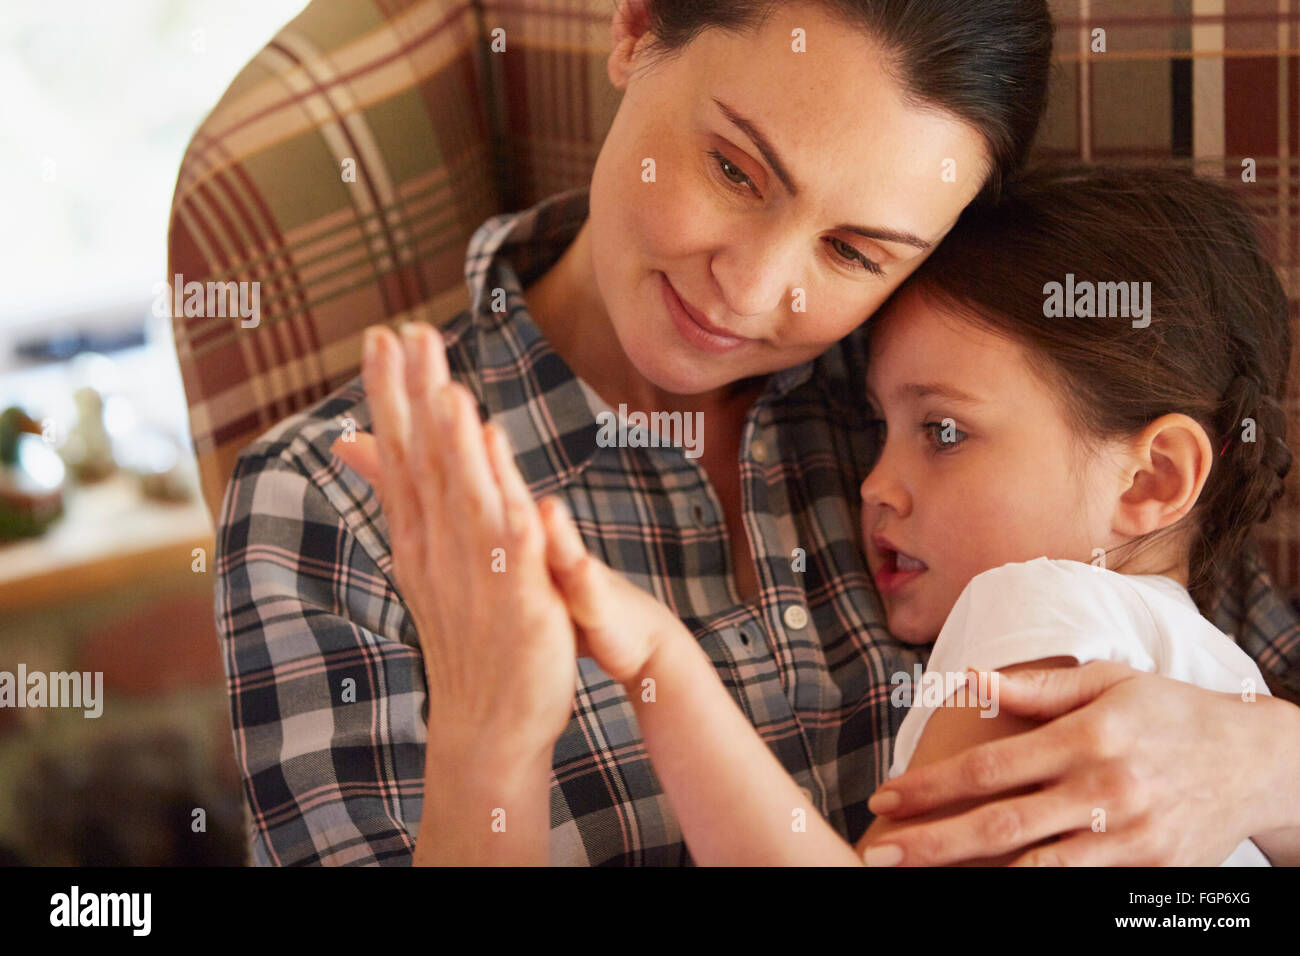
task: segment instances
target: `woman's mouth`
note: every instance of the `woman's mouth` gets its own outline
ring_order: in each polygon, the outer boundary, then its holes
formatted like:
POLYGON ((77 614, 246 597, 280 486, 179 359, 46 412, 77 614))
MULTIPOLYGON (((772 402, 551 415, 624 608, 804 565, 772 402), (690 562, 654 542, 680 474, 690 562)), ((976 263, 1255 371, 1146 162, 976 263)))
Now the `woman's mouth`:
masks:
POLYGON ((928 567, 923 561, 901 552, 885 548, 882 549, 883 563, 875 573, 876 586, 882 595, 895 595, 926 571, 928 567))
POLYGON ((664 273, 660 273, 663 299, 674 325, 681 336, 690 344, 704 351, 716 354, 728 353, 752 340, 736 336, 710 323, 707 318, 682 300, 664 273))

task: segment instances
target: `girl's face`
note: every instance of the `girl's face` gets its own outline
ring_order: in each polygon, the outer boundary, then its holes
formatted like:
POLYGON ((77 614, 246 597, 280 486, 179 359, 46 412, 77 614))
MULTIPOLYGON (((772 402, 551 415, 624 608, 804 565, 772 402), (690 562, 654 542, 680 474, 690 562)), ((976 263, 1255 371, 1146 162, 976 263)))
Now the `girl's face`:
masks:
POLYGON ((1023 348, 966 320, 937 309, 912 288, 892 302, 872 335, 867 395, 887 432, 880 458, 861 487, 863 533, 867 558, 895 636, 912 644, 933 641, 966 584, 978 573, 1006 564, 1042 557, 1090 562, 1093 548, 1110 546, 1118 473, 1105 451, 1086 454, 1051 390, 1026 364, 1023 348))
POLYGON ((617 52, 610 69, 625 95, 594 170, 590 196, 591 255, 598 294, 620 344, 634 367, 655 386, 673 394, 695 394, 801 363, 815 357, 866 319, 944 236, 984 183, 988 162, 984 140, 973 128, 947 114, 909 102, 890 72, 887 57, 864 32, 830 18, 815 5, 792 4, 777 11, 759 32, 743 36, 709 28, 678 53, 652 65, 645 57, 648 33, 632 48, 629 70, 621 74, 617 52), (795 52, 795 30, 802 30, 807 52, 795 52))

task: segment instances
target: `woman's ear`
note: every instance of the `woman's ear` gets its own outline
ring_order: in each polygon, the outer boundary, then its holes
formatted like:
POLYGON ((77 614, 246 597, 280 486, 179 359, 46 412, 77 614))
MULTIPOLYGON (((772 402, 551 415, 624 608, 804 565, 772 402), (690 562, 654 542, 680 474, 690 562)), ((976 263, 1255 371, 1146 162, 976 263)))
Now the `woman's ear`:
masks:
POLYGON ((624 91, 633 68, 634 54, 650 39, 648 5, 651 0, 619 0, 611 25, 612 48, 608 61, 608 72, 611 82, 620 92, 624 91))
POLYGON ((1169 526, 1189 513, 1199 497, 1213 465, 1213 453, 1209 439, 1203 427, 1189 416, 1178 414, 1166 414, 1149 424, 1127 448, 1124 477, 1126 485, 1116 505, 1113 530, 1126 537, 1137 537, 1169 526))

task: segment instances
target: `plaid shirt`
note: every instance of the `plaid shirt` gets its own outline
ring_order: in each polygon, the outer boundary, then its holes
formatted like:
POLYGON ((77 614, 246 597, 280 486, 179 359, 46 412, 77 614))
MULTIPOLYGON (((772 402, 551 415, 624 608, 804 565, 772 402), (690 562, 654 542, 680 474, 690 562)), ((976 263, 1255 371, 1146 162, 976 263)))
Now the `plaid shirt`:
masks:
MULTIPOLYGON (((761 591, 755 604, 742 603, 734 589, 723 511, 703 469, 679 448, 622 448, 597 445, 597 414, 609 408, 576 377, 534 326, 520 292, 560 257, 586 216, 586 192, 549 198, 525 213, 492 218, 473 236, 465 267, 474 305, 443 328, 453 375, 476 394, 483 414, 504 426, 533 493, 563 495, 591 551, 668 605, 689 626, 743 712, 838 832, 854 842, 872 820, 865 801, 888 772, 893 738, 905 711, 890 705, 891 678, 925 662, 929 650, 892 639, 862 556, 858 489, 876 454, 863 393, 866 333, 855 333, 817 360, 771 376, 746 421, 740 461, 745 527, 755 555, 761 591), (505 290, 505 312, 492 308, 496 288, 505 290)), ((331 456, 328 447, 350 421, 364 431, 371 421, 359 379, 311 409, 286 420, 244 451, 227 490, 219 536, 217 619, 228 677, 235 745, 251 811, 253 860, 260 864, 409 864, 421 814, 426 731, 422 661, 412 620, 393 584, 386 522, 369 487, 331 456)), ((557 864, 685 865, 690 859, 621 687, 586 659, 580 661, 574 716, 554 750, 551 802, 551 861, 557 864)), ((1300 673, 1300 622, 1256 574, 1243 629, 1222 620, 1266 673, 1300 673)))

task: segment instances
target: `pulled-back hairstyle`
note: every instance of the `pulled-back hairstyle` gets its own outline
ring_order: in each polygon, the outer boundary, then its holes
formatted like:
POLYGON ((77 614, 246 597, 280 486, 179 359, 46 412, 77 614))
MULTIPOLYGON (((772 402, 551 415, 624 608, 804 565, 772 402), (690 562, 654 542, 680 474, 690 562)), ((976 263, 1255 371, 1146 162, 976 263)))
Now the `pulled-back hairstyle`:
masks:
MULTIPOLYGON (((908 96, 921 106, 942 110, 964 121, 981 134, 989 151, 991 167, 979 199, 995 200, 1005 180, 1012 178, 1023 163, 1045 109, 1054 29, 1046 0, 812 0, 831 15, 873 37, 889 54, 888 68, 908 96)), ((708 27, 739 33, 760 29, 774 11, 788 4, 788 0, 647 0, 647 12, 657 51, 668 55, 681 49, 708 27)), ((865 110, 861 117, 846 117, 846 122, 871 122, 865 110)))
POLYGON ((970 207, 935 252, 907 282, 935 304, 1022 344, 1036 373, 1059 391, 1063 409, 1086 443, 1133 436, 1164 413, 1184 413, 1204 426, 1216 454, 1201 495, 1186 520, 1195 523, 1189 559, 1189 590, 1204 614, 1212 608, 1227 567, 1282 493, 1292 457, 1285 439, 1284 401, 1292 341, 1287 298, 1258 241, 1252 215, 1226 186, 1167 169, 1094 168, 1027 172, 995 209, 970 207), (1131 317, 1089 318, 1048 317, 1048 283, 1065 284, 1068 273, 1080 282, 1150 282, 1149 327, 1135 327, 1131 317))

